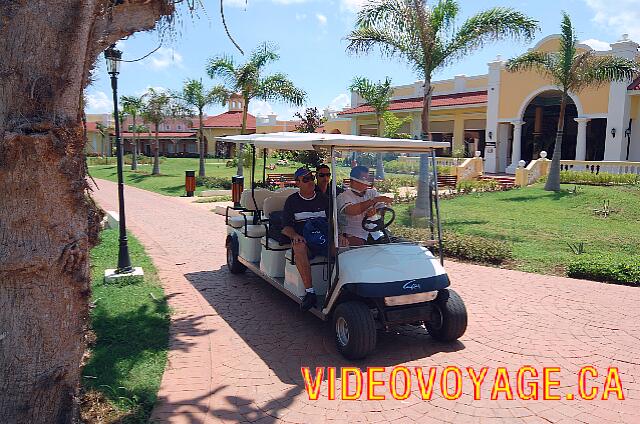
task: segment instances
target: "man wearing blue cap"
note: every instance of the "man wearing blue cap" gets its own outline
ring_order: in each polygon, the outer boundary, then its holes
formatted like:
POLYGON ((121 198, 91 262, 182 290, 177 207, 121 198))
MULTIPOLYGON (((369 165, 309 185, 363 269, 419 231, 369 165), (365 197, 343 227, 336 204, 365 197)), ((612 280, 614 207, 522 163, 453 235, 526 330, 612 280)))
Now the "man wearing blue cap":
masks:
POLYGON ((346 237, 350 246, 357 246, 364 245, 370 237, 375 240, 379 239, 383 234, 379 231, 371 233, 362 228, 362 223, 364 216, 372 216, 375 212, 374 206, 379 203, 391 204, 393 199, 386 196, 380 196, 376 190, 369 187, 369 169, 364 166, 357 166, 351 169, 349 189, 345 191, 337 197, 337 209, 344 219, 338 221, 343 223, 340 230, 346 237))
POLYGON ((327 254, 323 252, 312 252, 313 245, 308 244, 303 234, 306 222, 315 218, 322 218, 326 220, 329 214, 329 199, 321 192, 316 191, 315 176, 311 171, 305 168, 300 168, 294 173, 295 182, 300 191, 288 197, 283 208, 283 228, 282 233, 291 239, 293 252, 296 266, 301 276, 306 292, 300 308, 305 311, 316 305, 316 295, 312 285, 312 277, 309 256, 313 257, 314 254, 327 254))

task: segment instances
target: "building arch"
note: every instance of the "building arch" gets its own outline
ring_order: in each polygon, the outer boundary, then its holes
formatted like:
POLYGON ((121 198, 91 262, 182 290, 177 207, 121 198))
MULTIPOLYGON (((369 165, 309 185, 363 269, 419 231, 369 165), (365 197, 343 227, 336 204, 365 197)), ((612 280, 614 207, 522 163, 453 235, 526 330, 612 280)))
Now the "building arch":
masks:
MULTIPOLYGON (((561 92, 560 88, 554 85, 548 85, 540 87, 529 94, 522 103, 519 110, 518 115, 518 120, 522 120, 524 116, 526 110, 530 103, 536 98, 540 95, 546 92, 550 91, 561 92)), ((575 105, 577 110, 578 116, 580 117, 584 116, 584 109, 582 104, 579 98, 575 93, 569 92, 568 95, 575 105)))

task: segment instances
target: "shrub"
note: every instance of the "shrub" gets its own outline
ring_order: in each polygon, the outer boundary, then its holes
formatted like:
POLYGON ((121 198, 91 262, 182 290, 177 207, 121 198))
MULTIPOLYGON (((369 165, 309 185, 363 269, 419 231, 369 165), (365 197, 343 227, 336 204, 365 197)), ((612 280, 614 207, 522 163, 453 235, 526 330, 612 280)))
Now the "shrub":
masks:
POLYGON ((383 193, 388 193, 397 191, 401 187, 415 187, 417 184, 417 179, 414 177, 408 177, 386 176, 385 180, 379 180, 375 181, 375 188, 378 192, 383 193))
POLYGON ((636 285, 640 285, 640 256, 626 256, 598 255, 580 255, 580 257, 569 263, 567 270, 567 276, 604 282, 636 285))
MULTIPOLYGON (((602 172, 597 174, 586 171, 561 171, 560 177, 561 183, 566 184, 604 185, 633 185, 640 184, 640 175, 632 174, 613 174, 602 172)), ((540 179, 543 183, 546 179, 546 175, 540 179)))
POLYGON ((493 180, 481 181, 483 180, 462 180, 457 182, 456 186, 456 190, 461 193, 469 193, 475 191, 479 192, 482 191, 494 191, 499 190, 500 187, 497 181, 493 180))
POLYGON ((216 189, 231 189, 231 179, 229 178, 212 176, 210 177, 196 177, 196 186, 202 186, 207 188, 216 189))
MULTIPOLYGON (((483 263, 494 264, 500 264, 512 257, 511 247, 502 241, 495 240, 479 236, 463 234, 445 231, 443 235, 443 253, 445 257, 451 257, 483 263)), ((430 239, 429 230, 421 228, 395 226, 392 231, 395 235, 413 240, 426 240, 430 239)))
MULTIPOLYGON (((410 174, 419 174, 419 161, 407 161, 393 160, 384 163, 385 171, 393 173, 410 174)), ((445 175, 451 175, 453 170, 451 166, 438 166, 438 174, 445 175)))

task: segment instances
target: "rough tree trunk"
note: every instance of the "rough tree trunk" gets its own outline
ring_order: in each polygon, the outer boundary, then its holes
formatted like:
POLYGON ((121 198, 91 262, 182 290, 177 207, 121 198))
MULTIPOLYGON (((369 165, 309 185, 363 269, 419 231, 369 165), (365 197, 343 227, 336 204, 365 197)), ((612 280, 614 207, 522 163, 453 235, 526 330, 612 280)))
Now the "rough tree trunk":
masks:
POLYGON ((0 421, 8 423, 70 423, 77 417, 77 399, 88 318, 88 301, 90 296, 88 250, 97 240, 101 213, 87 195, 86 168, 82 123, 82 92, 89 80, 89 73, 99 53, 111 43, 138 30, 152 28, 159 16, 173 12, 166 1, 131 1, 109 10, 111 2, 95 0, 33 0, 3 2, 0 8, 0 182, 0 421))
POLYGON ((547 180, 544 189, 547 191, 553 191, 557 192, 560 191, 560 176, 561 164, 560 162, 561 158, 565 116, 568 94, 563 92, 560 109, 559 119, 554 147, 554 150, 547 180))
MULTIPOLYGON (((413 213, 413 218, 422 218, 430 214, 429 196, 428 177, 429 173, 428 164, 428 154, 421 154, 420 157, 418 186, 416 204, 413 213)), ((429 117, 432 93, 431 79, 426 77, 424 86, 423 103, 423 108, 421 114, 421 126, 422 130, 421 135, 422 140, 429 140, 430 128, 429 117)))
MULTIPOLYGON (((376 179, 383 180, 385 179, 384 165, 383 160, 383 153, 378 153, 376 157, 376 179)), ((381 131, 381 120, 380 115, 376 115, 377 132, 377 136, 380 137, 382 136, 381 131)))
MULTIPOLYGON (((243 143, 236 143, 237 155, 237 162, 238 160, 237 169, 237 175, 242 176, 243 174, 243 143)), ((241 134, 246 134, 247 119, 248 111, 248 107, 249 99, 245 98, 244 99, 243 112, 242 121, 241 134)))
POLYGON ((206 177, 205 162, 205 147, 203 131, 203 112, 201 109, 199 112, 199 150, 200 148, 199 157, 199 177, 206 177))
POLYGON ((136 115, 132 115, 133 131, 133 136, 132 157, 131 170, 137 170, 137 132, 136 119, 136 115))
POLYGON ((155 123, 155 136, 154 159, 153 164, 152 175, 160 175, 159 160, 159 123, 155 123))

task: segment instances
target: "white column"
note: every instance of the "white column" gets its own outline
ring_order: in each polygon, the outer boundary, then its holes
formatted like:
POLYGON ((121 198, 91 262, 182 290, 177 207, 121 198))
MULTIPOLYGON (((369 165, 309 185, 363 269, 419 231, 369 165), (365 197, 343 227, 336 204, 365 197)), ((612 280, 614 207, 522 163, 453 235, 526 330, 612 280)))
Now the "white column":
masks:
POLYGON ((576 146, 575 160, 584 161, 586 157, 586 148, 587 128, 587 124, 590 120, 590 118, 579 117, 574 119, 578 124, 578 128, 576 146))
POLYGON ((513 174, 518 167, 518 164, 521 159, 521 144, 522 126, 526 123, 523 121, 512 121, 513 128, 513 133, 512 150, 511 163, 506 171, 513 174))

